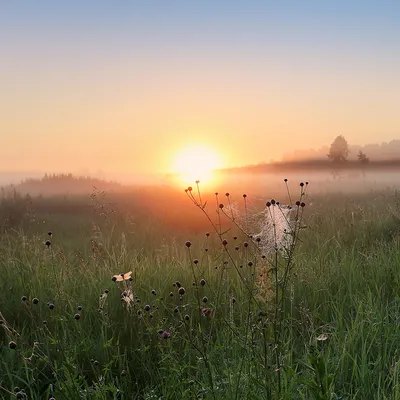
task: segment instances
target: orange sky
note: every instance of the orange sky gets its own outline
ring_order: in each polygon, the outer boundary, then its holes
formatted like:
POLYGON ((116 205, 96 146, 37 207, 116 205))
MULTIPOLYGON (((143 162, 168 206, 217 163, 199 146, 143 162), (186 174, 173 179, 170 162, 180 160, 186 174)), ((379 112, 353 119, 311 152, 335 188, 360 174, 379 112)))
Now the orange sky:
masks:
MULTIPOLYGON (((329 18, 329 10, 315 10, 322 20, 309 27, 306 22, 312 20, 312 13, 298 16, 275 10, 282 18, 283 26, 264 27, 264 22, 255 8, 247 10, 243 17, 239 13, 230 19, 222 12, 210 21, 206 11, 199 15, 191 8, 183 10, 186 18, 193 18, 193 28, 180 19, 172 24, 162 10, 153 16, 148 9, 130 13, 121 23, 91 24, 91 9, 83 10, 78 22, 73 7, 79 3, 73 2, 68 13, 56 7, 25 24, 24 17, 10 6, 7 24, 0 28, 4 40, 0 45, 2 60, 0 67, 0 170, 78 171, 82 169, 116 172, 151 173, 167 172, 173 165, 175 154, 183 147, 198 143, 211 147, 221 154, 225 166, 245 165, 276 159, 292 150, 327 145, 339 134, 343 134, 352 145, 386 141, 400 137, 400 50, 397 31, 389 25, 390 13, 382 15, 378 25, 371 24, 372 15, 359 15, 358 30, 352 27, 358 13, 336 20, 329 18), (140 12, 154 22, 132 31, 140 12), (378 33, 379 23, 387 28, 379 30, 379 40, 374 40, 374 28, 378 33), (52 26, 54 18, 59 19, 57 29, 52 26), (290 24, 291 18, 298 18, 295 24, 290 24), (241 28, 236 24, 245 19, 241 28)), ((122 18, 124 10, 114 13, 122 18)))

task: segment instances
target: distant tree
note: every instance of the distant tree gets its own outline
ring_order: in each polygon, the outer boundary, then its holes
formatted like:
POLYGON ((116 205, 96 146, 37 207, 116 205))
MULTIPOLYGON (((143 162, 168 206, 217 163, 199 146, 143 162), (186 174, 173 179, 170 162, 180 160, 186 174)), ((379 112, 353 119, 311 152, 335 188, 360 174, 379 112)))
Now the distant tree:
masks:
POLYGON ((349 153, 349 147, 347 142, 345 138, 341 135, 337 136, 333 142, 330 147, 330 150, 327 156, 331 160, 335 162, 342 162, 346 161, 349 153))
POLYGON ((360 150, 357 156, 357 158, 360 163, 364 165, 369 163, 370 160, 369 159, 364 152, 360 150))
POLYGON ((362 167, 362 172, 365 179, 365 167, 369 162, 370 161, 369 159, 364 152, 360 150, 357 156, 358 161, 361 163, 362 167))

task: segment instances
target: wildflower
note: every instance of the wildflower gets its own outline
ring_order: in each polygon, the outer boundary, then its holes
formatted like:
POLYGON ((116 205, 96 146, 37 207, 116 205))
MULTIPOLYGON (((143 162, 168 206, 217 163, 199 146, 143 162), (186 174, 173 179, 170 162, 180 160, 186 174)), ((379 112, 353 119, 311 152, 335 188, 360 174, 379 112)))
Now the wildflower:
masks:
POLYGON ((184 287, 180 287, 178 292, 182 297, 185 293, 185 288, 184 287))
POLYGON ((170 333, 168 331, 164 331, 162 335, 163 337, 163 339, 167 339, 170 338, 170 333))
POLYGON ((121 282, 119 281, 129 280, 131 277, 132 271, 130 271, 124 274, 122 273, 118 275, 114 275, 112 278, 112 279, 115 283, 115 281, 121 282))
POLYGON ((207 308, 202 308, 202 315, 208 317, 213 317, 215 314, 215 310, 207 308))

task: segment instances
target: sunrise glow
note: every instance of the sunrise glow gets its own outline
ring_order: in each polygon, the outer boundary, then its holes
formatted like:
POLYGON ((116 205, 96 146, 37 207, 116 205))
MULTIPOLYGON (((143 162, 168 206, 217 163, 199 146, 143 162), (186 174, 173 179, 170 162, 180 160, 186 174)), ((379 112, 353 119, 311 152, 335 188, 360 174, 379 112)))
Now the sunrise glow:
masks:
POLYGON ((209 183, 214 179, 213 171, 222 167, 221 157, 213 149, 206 146, 198 145, 193 145, 182 150, 178 153, 173 161, 172 172, 177 175, 181 182, 189 185, 194 183, 198 180, 204 183, 209 183))

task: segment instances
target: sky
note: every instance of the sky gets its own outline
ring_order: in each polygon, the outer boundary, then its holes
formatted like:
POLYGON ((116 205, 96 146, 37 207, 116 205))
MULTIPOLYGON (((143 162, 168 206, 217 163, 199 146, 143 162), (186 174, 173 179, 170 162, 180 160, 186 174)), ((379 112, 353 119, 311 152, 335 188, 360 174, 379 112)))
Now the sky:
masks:
POLYGON ((343 134, 350 144, 378 143, 400 138, 400 1, 377 0, 297 1, 212 0, 75 1, 14 0, 0 3, 0 171, 104 171, 140 174, 162 173, 170 170, 177 153, 189 146, 202 145, 218 153, 224 166, 237 166, 281 159, 282 155, 297 149, 317 148, 329 144, 338 135, 343 134))

